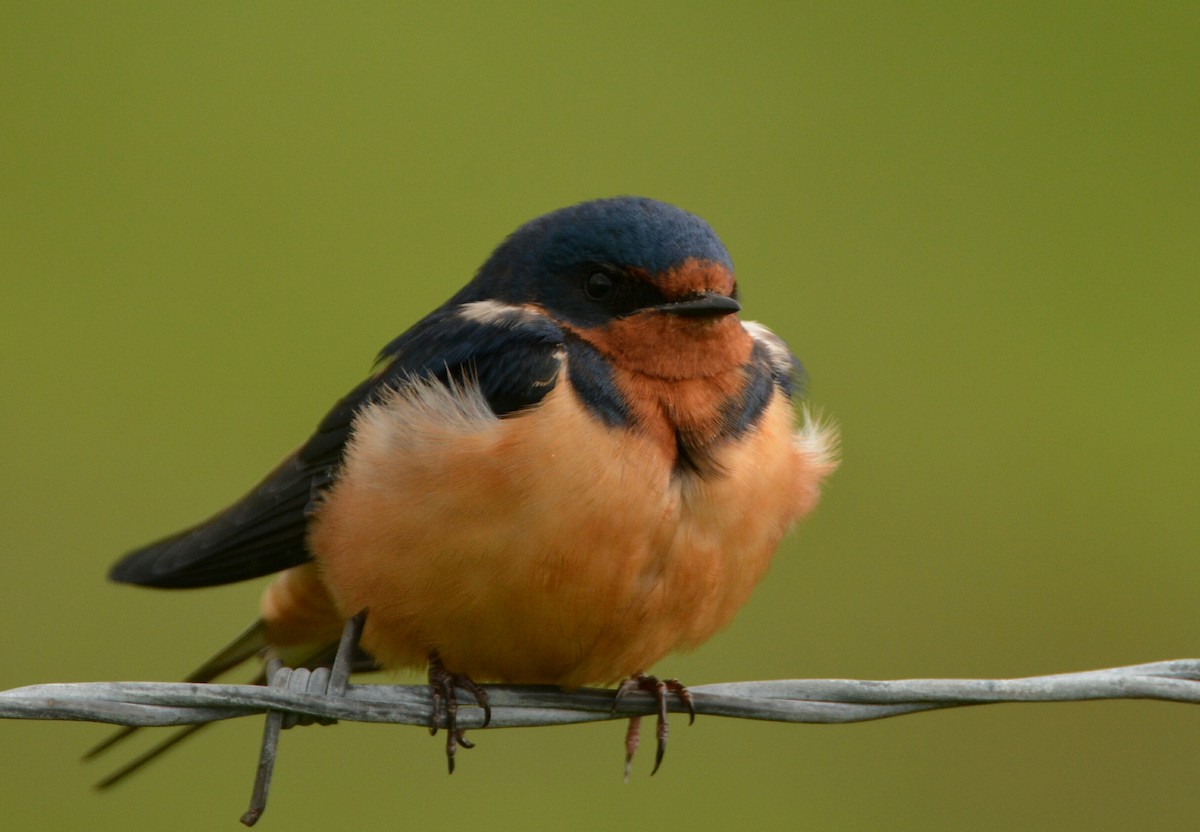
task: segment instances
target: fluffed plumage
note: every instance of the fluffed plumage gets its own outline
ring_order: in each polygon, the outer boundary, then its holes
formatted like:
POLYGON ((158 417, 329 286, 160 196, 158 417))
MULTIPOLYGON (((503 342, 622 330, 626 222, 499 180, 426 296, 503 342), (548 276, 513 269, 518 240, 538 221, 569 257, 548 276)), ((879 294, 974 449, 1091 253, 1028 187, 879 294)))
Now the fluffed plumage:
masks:
POLYGON ((820 483, 834 467, 832 433, 797 415, 803 371, 784 343, 759 324, 740 321, 731 257, 706 223, 685 211, 650 199, 626 197, 588 202, 548 214, 524 225, 499 246, 463 290, 382 349, 378 370, 333 407, 312 436, 243 499, 205 523, 126 555, 109 573, 118 582, 168 588, 216 585, 282 571, 262 596, 262 634, 274 646, 335 643, 345 617, 369 609, 362 646, 385 667, 421 666, 437 655, 448 669, 480 680, 567 685, 614 681, 643 672, 670 651, 696 647, 729 621, 767 569, 781 538, 817 501, 820 483))

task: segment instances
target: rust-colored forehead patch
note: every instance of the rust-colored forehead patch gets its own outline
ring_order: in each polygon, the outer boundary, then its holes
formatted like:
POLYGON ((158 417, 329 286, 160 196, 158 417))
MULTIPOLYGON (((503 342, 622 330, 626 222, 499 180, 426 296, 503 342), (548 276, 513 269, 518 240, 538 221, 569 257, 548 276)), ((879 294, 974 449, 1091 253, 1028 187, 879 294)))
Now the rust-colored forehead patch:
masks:
POLYGON ((695 258, 688 258, 678 265, 661 274, 651 276, 644 274, 640 275, 643 279, 652 284, 670 300, 679 300, 704 292, 714 292, 726 295, 732 295, 735 285, 734 275, 723 264, 712 261, 695 258))

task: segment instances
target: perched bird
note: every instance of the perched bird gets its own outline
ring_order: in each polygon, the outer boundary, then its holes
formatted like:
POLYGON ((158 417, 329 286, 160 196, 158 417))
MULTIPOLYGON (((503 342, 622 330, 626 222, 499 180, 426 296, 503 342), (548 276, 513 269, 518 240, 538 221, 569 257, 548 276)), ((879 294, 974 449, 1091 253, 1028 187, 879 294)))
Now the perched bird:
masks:
MULTIPOLYGON (((280 573, 263 594, 259 622, 190 678, 204 681, 266 648, 309 647, 315 656, 337 641, 345 619, 367 610, 361 647, 383 668, 430 666, 435 696, 452 698, 456 683, 487 703, 479 682, 552 684, 567 687, 627 680, 662 696, 687 690, 641 675, 671 651, 694 648, 728 623, 764 573, 783 535, 816 504, 820 483, 833 468, 832 435, 794 407, 802 382, 800 365, 781 340, 759 324, 742 321, 730 254, 704 220, 673 206, 645 198, 621 197, 585 202, 529 221, 504 241, 460 292, 382 349, 375 373, 335 405, 311 437, 243 498, 209 520, 124 556, 109 573, 116 582, 163 588, 199 588, 280 573)), ((463 736, 448 724, 448 754, 463 736)))

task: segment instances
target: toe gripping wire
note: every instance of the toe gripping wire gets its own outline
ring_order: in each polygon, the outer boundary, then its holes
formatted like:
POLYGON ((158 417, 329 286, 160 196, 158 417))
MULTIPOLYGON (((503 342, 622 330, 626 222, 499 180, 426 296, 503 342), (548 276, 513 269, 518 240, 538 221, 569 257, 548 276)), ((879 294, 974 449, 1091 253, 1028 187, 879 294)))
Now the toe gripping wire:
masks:
MULTIPOLYGON (((294 668, 285 667, 278 657, 270 654, 266 669, 266 677, 271 688, 336 697, 344 696, 366 616, 365 609, 346 622, 332 667, 294 668)), ((245 826, 253 826, 265 811, 281 730, 300 725, 328 725, 336 723, 335 719, 273 710, 267 712, 262 742, 253 791, 249 807, 240 819, 245 826)))
MULTIPOLYGON (((684 706, 689 715, 689 725, 694 724, 696 714, 693 696, 690 690, 677 679, 660 679, 640 673, 622 682, 613 698, 612 709, 614 715, 621 699, 629 693, 638 690, 650 693, 654 697, 657 712, 656 735, 656 753, 652 776, 658 771, 663 761, 669 733, 668 710, 668 695, 674 694, 684 706)), ((625 756, 624 779, 628 784, 633 759, 639 747, 641 716, 634 716, 629 719, 625 740, 625 756)))

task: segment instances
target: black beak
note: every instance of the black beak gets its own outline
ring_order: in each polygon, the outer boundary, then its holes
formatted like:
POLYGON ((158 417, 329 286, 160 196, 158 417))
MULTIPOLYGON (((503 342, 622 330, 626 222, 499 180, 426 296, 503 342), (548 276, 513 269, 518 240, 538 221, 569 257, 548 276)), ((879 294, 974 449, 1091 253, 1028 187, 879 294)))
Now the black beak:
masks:
POLYGON ((741 308, 737 300, 729 296, 715 292, 704 292, 687 300, 663 304, 654 308, 658 311, 686 317, 715 317, 738 312, 741 308))

